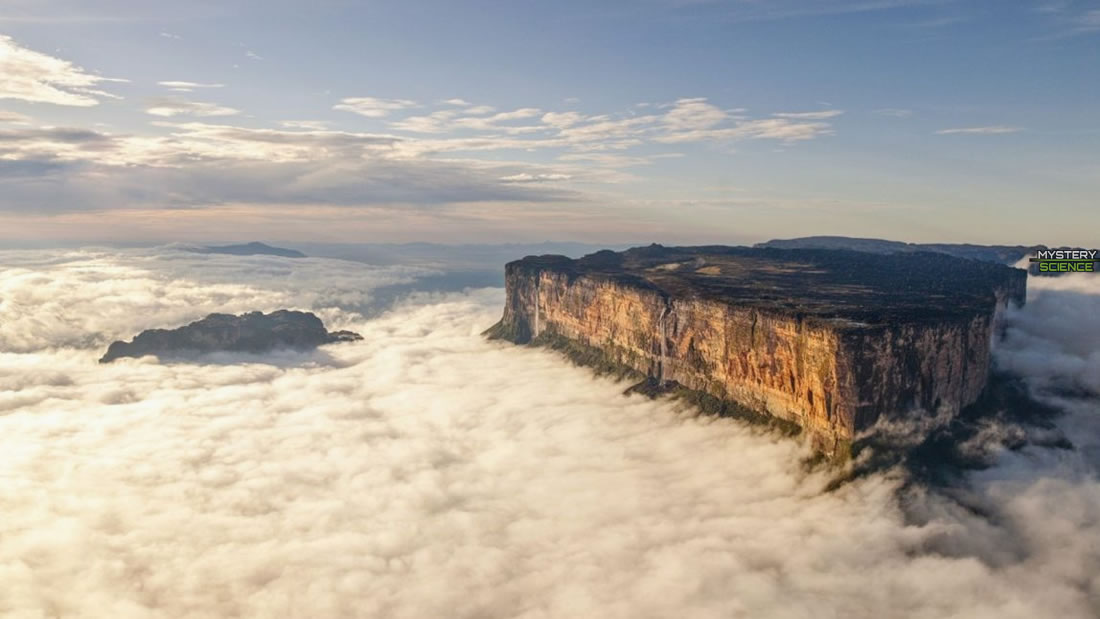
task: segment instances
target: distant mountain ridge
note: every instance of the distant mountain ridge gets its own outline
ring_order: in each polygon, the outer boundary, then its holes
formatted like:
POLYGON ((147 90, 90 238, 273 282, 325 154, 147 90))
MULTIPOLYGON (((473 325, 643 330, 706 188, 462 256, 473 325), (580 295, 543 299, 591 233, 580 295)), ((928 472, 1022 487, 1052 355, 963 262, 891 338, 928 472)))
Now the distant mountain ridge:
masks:
POLYGON ((1038 250, 1049 249, 1044 245, 1023 246, 1019 245, 988 245, 937 243, 911 243, 880 239, 837 236, 811 236, 791 239, 775 239, 753 245, 758 248, 797 249, 842 249, 883 254, 917 252, 936 252, 969 259, 1012 265, 1021 259, 1032 255, 1038 250))
POLYGON ((207 246, 187 249, 187 251, 204 254, 224 254, 244 256, 249 255, 270 255, 293 258, 306 258, 306 254, 296 250, 271 246, 261 242, 249 242, 251 243, 220 246, 207 246))

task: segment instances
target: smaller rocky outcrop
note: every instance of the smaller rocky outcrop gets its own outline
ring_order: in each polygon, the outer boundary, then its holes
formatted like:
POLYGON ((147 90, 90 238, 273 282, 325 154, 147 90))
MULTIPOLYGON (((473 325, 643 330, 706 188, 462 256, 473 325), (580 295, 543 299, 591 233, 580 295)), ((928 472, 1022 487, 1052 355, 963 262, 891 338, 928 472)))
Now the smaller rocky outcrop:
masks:
POLYGON ((111 344, 99 363, 107 363, 122 357, 138 357, 153 355, 160 357, 225 351, 229 352, 262 353, 277 349, 308 350, 324 344, 362 340, 361 335, 348 331, 329 332, 317 316, 308 312, 281 310, 270 313, 252 312, 237 316, 216 313, 177 329, 152 329, 144 331, 129 342, 117 341, 111 344))

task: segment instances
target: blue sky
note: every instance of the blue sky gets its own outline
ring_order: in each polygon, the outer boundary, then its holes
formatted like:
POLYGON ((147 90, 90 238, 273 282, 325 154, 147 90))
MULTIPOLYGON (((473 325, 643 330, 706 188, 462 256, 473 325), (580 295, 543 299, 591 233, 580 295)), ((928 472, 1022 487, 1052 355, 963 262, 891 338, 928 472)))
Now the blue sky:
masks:
POLYGON ((912 240, 1096 245, 1100 189, 1100 1, 784 0, 589 2, 212 2, 188 2, 8 0, 0 8, 0 127, 0 240, 129 241, 284 239, 347 241, 495 242, 552 240, 696 242, 739 242, 814 234, 843 234, 912 240))

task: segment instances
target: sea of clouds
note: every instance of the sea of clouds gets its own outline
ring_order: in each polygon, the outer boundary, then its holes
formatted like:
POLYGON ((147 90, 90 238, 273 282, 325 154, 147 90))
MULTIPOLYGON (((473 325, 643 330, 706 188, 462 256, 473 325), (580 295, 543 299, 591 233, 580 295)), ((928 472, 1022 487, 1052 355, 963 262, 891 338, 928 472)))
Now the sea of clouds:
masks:
POLYGON ((1080 449, 1028 448, 1000 453, 996 467, 972 474, 963 488, 899 492, 900 474, 879 473, 825 492, 831 473, 804 468, 805 447, 733 420, 697 417, 675 403, 621 395, 624 386, 569 365, 551 352, 486 341, 478 335, 501 315, 502 289, 415 295, 379 314, 371 291, 417 279, 423 270, 318 259, 200 255, 165 247, 157 250, 0 251, 0 617, 212 618, 216 617, 557 618, 861 617, 1088 618, 1100 612, 1100 277, 1031 278, 1028 306, 1010 314, 1009 330, 997 349, 998 364, 1025 377, 1039 396, 1067 411, 1058 422, 1080 449), (359 331, 364 341, 263 357, 217 354, 199 362, 162 364, 150 359, 96 363, 108 343, 151 327, 174 327, 213 312, 281 309, 313 310, 331 327, 359 331))

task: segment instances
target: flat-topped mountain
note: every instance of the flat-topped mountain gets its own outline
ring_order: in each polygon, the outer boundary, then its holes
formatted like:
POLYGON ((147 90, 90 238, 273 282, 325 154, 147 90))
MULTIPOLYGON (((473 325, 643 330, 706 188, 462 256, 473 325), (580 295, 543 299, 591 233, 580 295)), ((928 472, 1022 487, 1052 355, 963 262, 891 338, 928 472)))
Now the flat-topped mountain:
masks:
POLYGON ((297 250, 275 247, 259 242, 249 242, 251 243, 219 246, 208 246, 196 248, 192 248, 188 250, 197 253, 211 254, 248 255, 270 255, 294 258, 303 258, 307 255, 297 250))
POLYGON ((308 350, 324 344, 362 340, 361 335, 348 331, 328 332, 318 317, 308 312, 281 310, 270 313, 252 312, 237 316, 228 314, 210 314, 205 318, 176 329, 154 329, 143 331, 130 342, 117 341, 111 344, 99 363, 108 363, 121 357, 168 356, 225 351, 233 352, 262 353, 277 349, 308 350))
POLYGON ((603 251, 575 260, 559 256, 528 257, 506 265, 506 303, 502 320, 486 333, 493 337, 584 351, 580 357, 630 370, 665 384, 674 384, 800 426, 820 450, 832 454, 845 449, 856 436, 884 417, 901 420, 912 414, 954 414, 977 399, 985 386, 991 360, 990 345, 1005 304, 1025 302, 1026 272, 1001 265, 921 252, 878 255, 864 252, 733 247, 664 247, 656 245, 619 252, 603 251))

